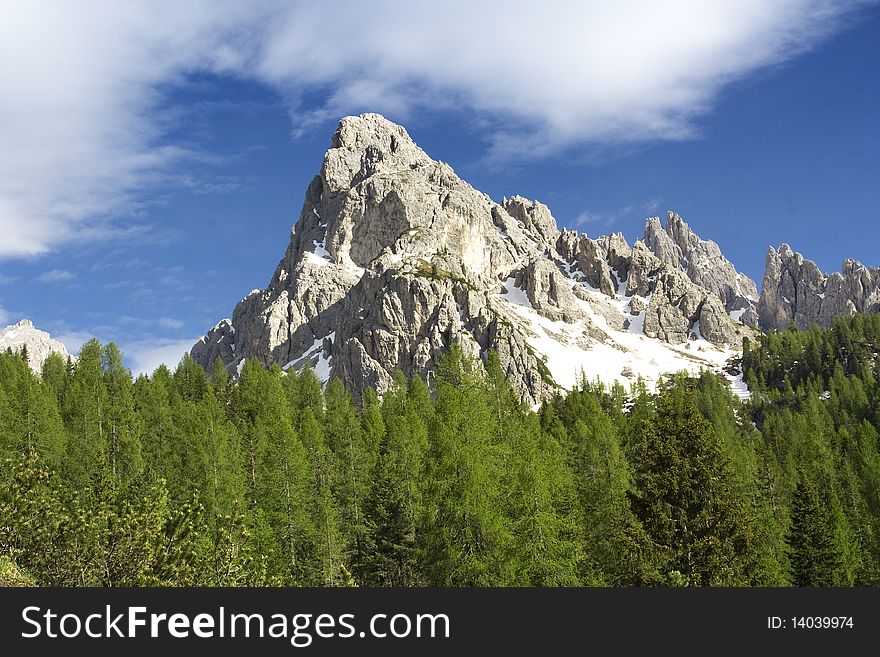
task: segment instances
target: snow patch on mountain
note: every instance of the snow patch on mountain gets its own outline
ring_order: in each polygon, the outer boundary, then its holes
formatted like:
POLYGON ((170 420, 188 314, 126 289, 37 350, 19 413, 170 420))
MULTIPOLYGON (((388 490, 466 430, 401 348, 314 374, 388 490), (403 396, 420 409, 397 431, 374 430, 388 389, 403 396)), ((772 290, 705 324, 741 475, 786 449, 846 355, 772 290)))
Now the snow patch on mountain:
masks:
MULTIPOLYGON (((716 346, 700 337, 676 346, 646 337, 641 331, 644 321, 644 311, 640 313, 641 323, 635 321, 624 331, 613 328, 593 304, 606 304, 618 311, 631 300, 621 293, 617 299, 611 299, 587 285, 580 284, 591 296, 590 302, 577 298, 577 305, 586 313, 587 320, 570 323, 560 320, 554 321, 538 313, 533 307, 524 291, 515 286, 513 279, 506 279, 503 292, 495 297, 504 302, 517 318, 529 344, 543 359, 555 382, 564 389, 571 390, 583 376, 589 381, 599 381, 608 386, 619 383, 628 389, 638 378, 642 379, 650 390, 654 390, 665 375, 682 371, 697 374, 704 370, 719 372, 730 358, 739 354, 736 350, 716 346), (598 329, 607 337, 603 342, 590 335, 598 329)), ((619 284, 622 291, 626 285, 624 281, 619 284)))

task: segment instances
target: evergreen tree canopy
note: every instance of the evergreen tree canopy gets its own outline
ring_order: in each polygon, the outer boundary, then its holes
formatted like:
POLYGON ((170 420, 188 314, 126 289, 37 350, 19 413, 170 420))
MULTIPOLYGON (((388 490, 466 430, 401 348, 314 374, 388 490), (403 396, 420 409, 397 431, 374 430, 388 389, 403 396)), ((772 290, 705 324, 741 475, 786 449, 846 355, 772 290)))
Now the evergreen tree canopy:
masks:
POLYGON ((880 315, 836 319, 832 329, 789 330, 746 341, 741 365, 753 397, 741 403, 724 378, 711 373, 670 376, 655 393, 639 380, 628 390, 582 380, 533 411, 519 402, 494 352, 472 360, 455 344, 439 357, 431 382, 399 375, 381 397, 371 390, 354 399, 339 381, 322 382, 308 366, 298 372, 247 360, 234 375, 219 361, 207 373, 187 355, 173 371, 164 366, 133 381, 117 346, 87 341, 75 362, 51 355, 36 375, 19 352, 0 355, 0 580, 62 586, 244 585, 493 586, 626 585, 763 586, 880 585, 880 315))

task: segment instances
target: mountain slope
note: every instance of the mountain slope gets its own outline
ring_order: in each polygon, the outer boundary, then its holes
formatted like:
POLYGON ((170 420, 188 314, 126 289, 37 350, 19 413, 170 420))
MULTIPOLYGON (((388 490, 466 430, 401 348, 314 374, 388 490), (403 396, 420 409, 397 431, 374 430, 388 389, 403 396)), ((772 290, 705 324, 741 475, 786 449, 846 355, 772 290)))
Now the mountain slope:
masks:
POLYGON ((483 358, 489 348, 496 351, 515 389, 526 402, 535 403, 572 384, 580 373, 607 381, 630 381, 640 375, 653 384, 664 372, 720 367, 751 330, 734 317, 750 318, 757 296, 753 282, 736 272, 714 243, 701 241, 676 214, 670 216, 664 233, 658 219, 647 222, 645 238, 630 246, 620 234, 591 239, 570 230, 560 231, 547 206, 518 196, 497 203, 459 178, 448 164, 431 160, 401 127, 374 113, 342 119, 318 175, 311 183, 286 252, 267 287, 250 293, 236 306, 231 319, 221 321, 191 349, 195 360, 210 369, 218 356, 229 368, 237 368, 245 358, 299 368, 309 362, 322 378, 339 377, 358 394, 368 385, 382 391, 390 385, 394 371, 431 378, 436 357, 455 341, 470 355, 483 358))

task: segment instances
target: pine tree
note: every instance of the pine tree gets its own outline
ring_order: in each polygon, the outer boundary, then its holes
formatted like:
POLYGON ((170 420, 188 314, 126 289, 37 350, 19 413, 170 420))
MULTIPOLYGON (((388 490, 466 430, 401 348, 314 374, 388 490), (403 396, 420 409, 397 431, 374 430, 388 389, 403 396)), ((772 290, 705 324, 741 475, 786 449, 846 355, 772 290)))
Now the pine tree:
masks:
POLYGON ((364 506, 370 487, 373 463, 373 457, 365 441, 360 419, 349 394, 339 380, 329 381, 325 395, 326 405, 324 433, 327 444, 335 457, 335 491, 344 538, 351 561, 362 562, 363 543, 365 527, 364 506))
POLYGON ((103 348, 103 383, 106 390, 106 404, 105 409, 108 454, 107 458, 112 476, 125 485, 129 483, 143 471, 143 464, 140 419, 135 410, 134 392, 130 371, 123 365, 121 352, 115 344, 111 343, 103 348))
POLYGON ((812 478, 803 474, 796 488, 792 506, 791 528, 788 538, 791 554, 792 583, 797 586, 833 586, 839 582, 843 565, 843 559, 835 540, 835 530, 833 516, 812 478))
POLYGON ((575 473, 575 480, 582 514, 582 538, 587 557, 582 565, 581 578, 583 582, 617 585, 633 581, 639 571, 638 555, 633 552, 629 530, 633 522, 627 497, 631 476, 613 421, 602 410, 593 394, 575 393, 584 396, 582 408, 570 433, 569 460, 575 473))
POLYGON ((697 407, 695 397, 687 382, 679 379, 658 395, 654 419, 643 428, 635 466, 635 490, 629 496, 633 510, 649 541, 647 547, 658 559, 660 581, 698 586, 736 584, 743 581, 744 557, 748 552, 750 539, 747 507, 735 493, 733 473, 723 445, 697 407))
MULTIPOLYGON (((3 379, 0 377, 0 472, 5 471, 6 460, 14 458, 20 454, 20 448, 18 435, 14 428, 15 418, 16 414, 8 394, 2 383, 3 379)), ((0 363, 6 356, 6 354, 0 354, 0 363)))
POLYGON ((59 467, 64 455, 66 434, 54 389, 35 375, 21 358, 0 355, 0 427, 0 453, 14 458, 21 454, 38 453, 41 457, 42 463, 51 469, 59 467))
POLYGON ((232 377, 222 359, 218 356, 213 365, 210 372, 210 382, 214 392, 216 399, 220 402, 224 409, 228 409, 232 399, 234 384, 232 377))
POLYGON ((366 503, 366 521, 365 548, 356 571, 365 583, 372 586, 409 586, 424 585, 426 581, 418 540, 424 514, 422 485, 425 477, 425 457, 428 446, 428 429, 421 408, 424 401, 421 387, 417 390, 398 374, 392 387, 384 396, 381 407, 384 436, 380 443, 378 457, 369 498, 366 503))
POLYGON ((507 561, 512 566, 511 583, 527 586, 569 586, 578 584, 576 538, 579 533, 575 487, 571 475, 565 464, 561 449, 552 437, 542 434, 537 416, 528 412, 517 400, 502 369, 497 353, 489 351, 486 365, 488 402, 495 409, 497 421, 497 444, 501 454, 504 472, 500 485, 504 511, 510 523, 510 529, 515 539, 509 543, 507 561))
POLYGON ((142 450, 145 471, 148 478, 153 480, 161 478, 166 481, 173 499, 182 487, 179 483, 175 453, 176 447, 174 442, 176 430, 171 403, 174 386, 172 376, 166 366, 162 365, 156 370, 151 378, 139 376, 134 385, 135 408, 142 421, 142 450))
POLYGON ((203 368, 194 361, 190 355, 186 353, 181 360, 174 373, 175 388, 180 396, 187 401, 197 402, 201 400, 209 386, 207 376, 203 368))
POLYGON ((290 371, 285 381, 290 407, 295 419, 300 418, 305 410, 309 409, 315 420, 322 423, 324 410, 324 396, 321 382, 315 374, 311 366, 307 364, 298 375, 290 371))
POLYGON ((263 394, 267 373, 257 362, 248 360, 244 362, 231 404, 231 412, 237 424, 242 440, 242 453, 245 464, 247 493, 250 506, 256 506, 258 501, 257 488, 257 465, 259 457, 259 449, 258 432, 254 429, 259 418, 267 416, 270 412, 263 394))
POLYGON ((282 386, 280 369, 273 368, 265 379, 263 392, 265 399, 264 414, 258 417, 255 425, 257 450, 257 505, 263 510, 276 538, 283 582, 306 584, 310 575, 310 564, 314 559, 314 528, 305 503, 311 491, 312 475, 303 444, 294 430, 284 406, 285 394, 282 386))
POLYGON ((364 392, 362 397, 360 414, 365 452, 369 461, 367 465, 369 471, 375 467, 381 444, 385 437, 385 425, 378 396, 373 388, 367 388, 364 392))
POLYGON ((203 422, 203 448, 206 470, 206 483, 201 499, 209 516, 237 517, 246 510, 246 484, 240 437, 236 428, 227 418, 226 409, 215 396, 213 390, 208 390, 199 403, 197 411, 203 422))
POLYGON ((48 355, 42 366, 41 377, 42 381, 51 387, 54 393, 59 406, 64 397, 69 378, 69 361, 65 359, 58 353, 53 352, 48 355))

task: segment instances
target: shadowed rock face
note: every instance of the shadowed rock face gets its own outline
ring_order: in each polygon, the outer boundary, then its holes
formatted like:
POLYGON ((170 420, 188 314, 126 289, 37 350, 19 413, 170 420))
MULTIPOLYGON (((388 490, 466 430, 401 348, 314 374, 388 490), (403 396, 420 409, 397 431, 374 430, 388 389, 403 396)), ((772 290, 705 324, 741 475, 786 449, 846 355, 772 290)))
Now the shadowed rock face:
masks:
POLYGON ((616 333, 637 325, 642 335, 675 345, 700 337, 711 343, 737 345, 749 330, 730 316, 753 314, 757 296, 753 282, 736 272, 714 243, 700 240, 677 215, 670 213, 665 230, 657 219, 648 221, 644 238, 631 247, 620 234, 592 239, 569 230, 560 231, 547 206, 518 196, 497 203, 459 178, 448 164, 434 161, 412 141, 405 129, 376 114, 342 118, 318 175, 310 184, 287 249, 267 287, 249 294, 191 350, 193 358, 208 369, 218 357, 232 370, 245 358, 299 368, 309 363, 322 378, 339 377, 358 395, 369 385, 381 393, 391 385, 394 371, 431 378, 436 358, 453 342, 459 342, 467 354, 484 359, 488 349, 496 350, 509 379, 524 401, 536 403, 559 390, 533 338, 545 323, 549 340, 560 340, 589 354, 590 345, 609 343, 616 333))
POLYGON ((845 260, 840 273, 824 274, 815 263, 794 252, 786 243, 777 250, 770 247, 766 260, 766 270, 758 309, 761 329, 784 329, 792 324, 801 329, 807 329, 812 325, 829 326, 834 317, 849 315, 859 312, 880 312, 880 269, 870 269, 855 260, 845 260))

